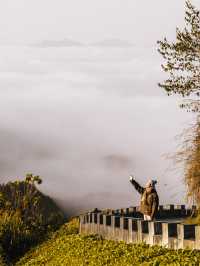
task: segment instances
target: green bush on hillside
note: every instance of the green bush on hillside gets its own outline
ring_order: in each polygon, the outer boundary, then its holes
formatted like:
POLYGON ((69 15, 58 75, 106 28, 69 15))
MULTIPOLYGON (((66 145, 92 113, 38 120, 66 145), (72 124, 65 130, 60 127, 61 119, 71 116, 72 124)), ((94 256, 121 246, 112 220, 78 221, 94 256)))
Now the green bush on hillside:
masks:
POLYGON ((55 203, 48 197, 43 194, 37 189, 36 184, 40 184, 42 181, 39 176, 34 176, 29 173, 24 181, 9 182, 9 183, 0 185, 0 245, 6 255, 10 260, 14 260, 25 253, 29 248, 43 240, 48 233, 57 230, 64 221, 64 216, 55 203))

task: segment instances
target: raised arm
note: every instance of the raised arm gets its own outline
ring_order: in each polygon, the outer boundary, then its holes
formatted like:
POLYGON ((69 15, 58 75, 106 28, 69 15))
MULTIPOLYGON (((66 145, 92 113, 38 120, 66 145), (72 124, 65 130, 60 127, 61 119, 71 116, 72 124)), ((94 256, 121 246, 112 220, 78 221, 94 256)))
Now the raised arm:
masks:
POLYGON ((141 186, 140 185, 140 184, 136 182, 134 178, 131 176, 130 177, 130 181, 131 183, 140 194, 143 194, 145 189, 141 186))

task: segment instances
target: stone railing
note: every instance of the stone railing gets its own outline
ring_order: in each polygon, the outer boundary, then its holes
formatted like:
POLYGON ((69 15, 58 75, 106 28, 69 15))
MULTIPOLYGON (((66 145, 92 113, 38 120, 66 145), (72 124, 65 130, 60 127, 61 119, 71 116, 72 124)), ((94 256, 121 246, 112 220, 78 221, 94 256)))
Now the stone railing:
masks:
POLYGON ((151 245, 158 245, 174 249, 185 248, 200 249, 200 226, 193 224, 184 224, 183 219, 192 213, 192 209, 187 210, 184 205, 176 206, 171 205, 167 206, 160 206, 158 215, 161 220, 149 221, 145 221, 140 217, 136 207, 111 211, 100 211, 96 210, 92 212, 89 212, 80 216, 80 226, 79 230, 81 234, 98 234, 107 239, 119 241, 124 241, 127 243, 138 243, 145 242, 151 245))

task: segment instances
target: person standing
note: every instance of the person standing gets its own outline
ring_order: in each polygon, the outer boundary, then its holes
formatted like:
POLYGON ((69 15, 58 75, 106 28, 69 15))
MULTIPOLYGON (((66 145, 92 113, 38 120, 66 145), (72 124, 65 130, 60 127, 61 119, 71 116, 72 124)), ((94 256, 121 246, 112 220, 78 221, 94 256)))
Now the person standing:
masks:
POLYGON ((146 184, 145 187, 143 187, 137 182, 133 176, 130 176, 130 182, 141 195, 140 208, 140 212, 143 213, 144 217, 144 220, 154 220, 155 218, 155 216, 158 210, 159 203, 159 199, 155 186, 157 183, 157 181, 155 180, 150 179, 146 184))

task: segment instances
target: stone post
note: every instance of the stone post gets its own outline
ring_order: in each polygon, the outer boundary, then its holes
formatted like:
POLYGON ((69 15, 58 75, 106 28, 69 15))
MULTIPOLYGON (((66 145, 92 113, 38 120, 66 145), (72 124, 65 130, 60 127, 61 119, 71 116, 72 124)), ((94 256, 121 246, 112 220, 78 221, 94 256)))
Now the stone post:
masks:
MULTIPOLYGON (((162 246, 164 246, 170 248, 171 248, 171 244, 172 244, 170 240, 171 237, 176 238, 177 236, 177 224, 175 223, 162 223, 162 246)), ((173 240, 173 248, 177 248, 176 245, 176 241, 174 242, 173 240)))
POLYGON ((97 213, 97 233, 100 234, 100 217, 101 213, 97 213))
POLYGON ((139 220, 137 222, 137 228, 138 230, 137 235, 138 233, 137 237, 137 241, 138 243, 142 242, 142 222, 143 221, 139 220))
POLYGON ((184 246, 184 225, 182 224, 177 224, 177 234, 178 244, 177 248, 180 249, 182 249, 184 246))
POLYGON ((200 250, 200 226, 195 226, 195 249, 196 249, 200 250))
POLYGON ((88 232, 89 222, 89 215, 87 214, 85 214, 85 226, 84 233, 88 232))
POLYGON ((169 245, 169 230, 168 223, 162 223, 162 246, 167 247, 168 249, 169 245))
POLYGON ((85 216, 81 215, 79 217, 79 233, 81 234, 83 230, 84 224, 83 226, 84 222, 84 217, 85 216))
POLYGON ((89 219, 88 214, 85 214, 86 225, 87 223, 88 225, 89 219))
POLYGON ((91 213, 88 213, 88 223, 91 223, 91 213))
POLYGON ((129 218, 128 221, 128 243, 132 243, 133 241, 133 227, 132 224, 133 226, 132 219, 133 218, 129 218))
POLYGON ((94 223, 94 213, 92 213, 92 223, 94 223))
POLYGON ((155 226, 154 222, 150 221, 151 222, 148 222, 149 237, 149 244, 152 245, 154 244, 155 228, 155 226))
POLYGON ((95 218, 95 213, 92 213, 92 218, 91 231, 92 234, 96 234, 97 233, 96 229, 95 218))
POLYGON ((137 219, 132 219, 132 242, 137 243, 138 241, 138 226, 137 219))
POLYGON ((91 226, 91 214, 89 213, 87 214, 88 218, 88 223, 86 229, 86 233, 89 234, 90 234, 91 226))
POLYGON ((124 217, 120 217, 120 240, 123 240, 124 230, 124 217))
POLYGON ((111 228, 112 232, 111 230, 112 234, 111 232, 112 236, 111 236, 114 240, 115 238, 115 216, 112 215, 111 218, 111 228))
POLYGON ((106 226, 107 228, 106 223, 106 216, 104 213, 103 217, 103 221, 102 232, 102 236, 105 237, 106 237, 106 226))

